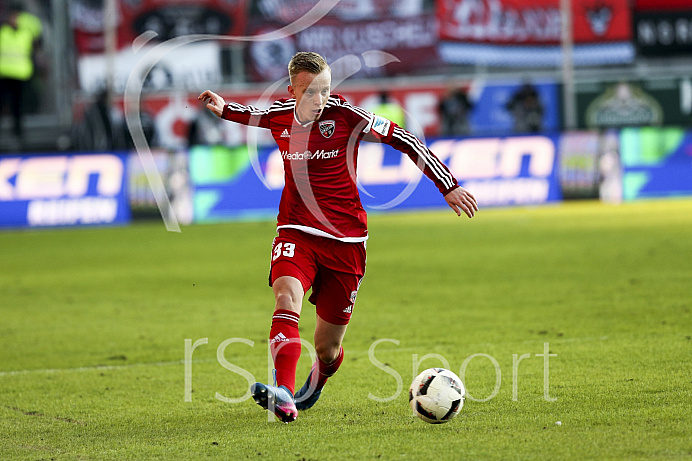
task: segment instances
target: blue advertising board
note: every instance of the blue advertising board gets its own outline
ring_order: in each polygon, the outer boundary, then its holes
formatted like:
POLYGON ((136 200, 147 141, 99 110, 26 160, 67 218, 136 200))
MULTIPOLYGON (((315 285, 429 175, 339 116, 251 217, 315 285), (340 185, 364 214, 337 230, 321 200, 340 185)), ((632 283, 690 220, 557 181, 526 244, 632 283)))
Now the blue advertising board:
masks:
POLYGON ((692 132, 686 131, 680 128, 665 128, 645 127, 622 129, 620 136, 621 161, 623 173, 623 200, 630 200, 642 198, 648 198, 692 195, 692 132))
MULTIPOLYGON (((474 95, 474 108, 470 115, 469 124, 474 135, 489 136, 506 133, 512 133, 514 128, 514 120, 512 114, 506 106, 515 94, 527 82, 517 79, 503 81, 485 85, 478 85, 478 89, 471 88, 474 95)), ((554 81, 538 79, 531 82, 536 91, 543 110, 542 126, 540 132, 554 132, 560 130, 560 93, 558 84, 554 81)))
MULTIPOLYGON (((480 206, 507 206, 545 203, 562 199, 557 174, 557 136, 534 135, 496 138, 427 139, 428 146, 449 168, 462 185, 474 193, 480 206)), ((277 148, 260 148, 255 156, 250 156, 242 149, 231 152, 224 148, 195 148, 190 153, 190 176, 194 191, 194 214, 196 222, 276 216, 283 185, 283 163, 277 148)), ((447 207, 446 203, 433 183, 422 175, 414 162, 390 146, 370 143, 362 143, 358 159, 358 185, 362 202, 366 210, 396 210, 447 207)))
POLYGON ((505 206, 542 204, 562 200, 562 195, 558 175, 558 155, 559 135, 527 135, 523 136, 485 138, 471 138, 452 140, 440 140, 430 143, 430 149, 443 159, 462 186, 472 192, 477 199, 480 206, 505 206))
POLYGON ((190 180, 193 190, 193 222, 223 221, 233 219, 250 219, 271 217, 277 215, 283 179, 277 184, 272 172, 267 173, 270 164, 268 162, 272 149, 262 148, 250 157, 247 147, 231 148, 223 146, 194 146, 189 153, 190 180), (273 180, 272 184, 267 183, 267 174, 269 174, 269 181, 273 180))
POLYGON ((120 224, 130 222, 130 211, 126 191, 125 154, 94 153, 92 154, 18 156, 0 158, 0 227, 39 227, 120 224))

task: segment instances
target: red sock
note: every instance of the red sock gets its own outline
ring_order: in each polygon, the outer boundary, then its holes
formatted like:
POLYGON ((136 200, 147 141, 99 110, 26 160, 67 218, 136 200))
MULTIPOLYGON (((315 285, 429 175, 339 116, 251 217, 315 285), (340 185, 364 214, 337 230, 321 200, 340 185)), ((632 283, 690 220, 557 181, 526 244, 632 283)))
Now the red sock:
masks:
POLYGON ((298 325, 300 315, 292 311, 282 309, 278 309, 274 312, 270 334, 270 350, 273 358, 276 375, 277 386, 285 385, 294 394, 295 382, 296 366, 301 353, 301 346, 298 325))
MULTIPOLYGON (((316 362, 317 366, 317 381, 315 384, 315 389, 321 389, 327 381, 329 377, 335 374, 338 369, 343 361, 344 353, 341 346, 337 359, 333 362, 329 364, 322 362, 318 357, 316 362)), ((313 384, 314 382, 314 375, 313 377, 313 384)))

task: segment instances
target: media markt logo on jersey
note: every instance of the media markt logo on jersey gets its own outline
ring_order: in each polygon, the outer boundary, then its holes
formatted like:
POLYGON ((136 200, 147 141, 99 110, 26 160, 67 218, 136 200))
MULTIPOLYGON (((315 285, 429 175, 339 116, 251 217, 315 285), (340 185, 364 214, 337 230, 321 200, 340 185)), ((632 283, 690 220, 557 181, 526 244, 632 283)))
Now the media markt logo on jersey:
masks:
POLYGON ((638 85, 627 82, 620 82, 607 88, 604 93, 589 104, 585 115, 587 127, 620 127, 624 126, 661 125, 663 121, 663 111, 658 101, 653 97, 642 90, 638 85))

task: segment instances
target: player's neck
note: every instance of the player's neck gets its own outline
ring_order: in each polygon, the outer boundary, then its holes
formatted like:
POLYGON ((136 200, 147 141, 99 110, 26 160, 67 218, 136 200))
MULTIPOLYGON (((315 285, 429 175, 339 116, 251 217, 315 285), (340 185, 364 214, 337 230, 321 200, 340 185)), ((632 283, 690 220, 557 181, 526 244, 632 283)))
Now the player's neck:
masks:
POLYGON ((294 118, 300 125, 304 127, 314 123, 315 120, 303 121, 300 118, 297 111, 295 109, 294 111, 294 118))

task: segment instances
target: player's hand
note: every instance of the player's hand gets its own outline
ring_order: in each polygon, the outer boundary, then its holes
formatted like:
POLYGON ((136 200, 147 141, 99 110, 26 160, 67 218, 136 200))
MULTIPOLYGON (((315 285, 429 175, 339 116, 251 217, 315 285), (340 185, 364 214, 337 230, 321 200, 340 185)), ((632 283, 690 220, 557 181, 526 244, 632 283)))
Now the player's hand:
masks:
POLYGON ((198 96, 198 100, 206 102, 206 107, 216 115, 220 118, 222 116, 224 105, 225 107, 225 101, 222 97, 211 91, 207 90, 198 96))
POLYGON ((470 218, 472 218, 478 210, 477 201, 473 195, 462 187, 458 187, 450 192, 444 197, 448 205, 455 211, 458 216, 461 216, 462 211, 470 218))

